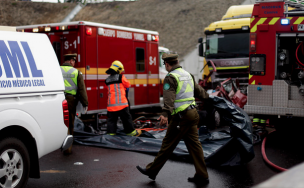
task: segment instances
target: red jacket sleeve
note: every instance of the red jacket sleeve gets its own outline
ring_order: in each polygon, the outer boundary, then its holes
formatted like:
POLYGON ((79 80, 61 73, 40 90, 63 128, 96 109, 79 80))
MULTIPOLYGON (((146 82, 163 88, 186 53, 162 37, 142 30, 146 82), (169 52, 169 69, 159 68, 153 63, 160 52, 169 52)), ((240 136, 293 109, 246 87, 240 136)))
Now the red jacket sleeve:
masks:
POLYGON ((130 83, 123 74, 122 76, 122 83, 125 88, 129 88, 130 87, 130 83))

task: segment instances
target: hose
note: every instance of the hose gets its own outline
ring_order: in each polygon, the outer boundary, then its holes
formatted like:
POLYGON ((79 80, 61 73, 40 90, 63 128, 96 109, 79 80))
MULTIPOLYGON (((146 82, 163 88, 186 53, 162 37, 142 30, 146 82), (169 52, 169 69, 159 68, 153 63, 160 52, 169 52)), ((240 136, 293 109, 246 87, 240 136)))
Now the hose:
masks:
MULTIPOLYGON (((286 171, 287 169, 280 167, 271 162, 267 157, 265 150, 266 141, 267 139, 267 135, 262 142, 261 151, 264 161, 272 167, 276 169, 277 170, 282 171, 286 171)), ((268 134, 268 135, 274 132, 275 131, 273 131, 268 134)))
POLYGON ((145 118, 145 116, 141 116, 132 121, 134 122, 139 119, 144 118, 145 118))

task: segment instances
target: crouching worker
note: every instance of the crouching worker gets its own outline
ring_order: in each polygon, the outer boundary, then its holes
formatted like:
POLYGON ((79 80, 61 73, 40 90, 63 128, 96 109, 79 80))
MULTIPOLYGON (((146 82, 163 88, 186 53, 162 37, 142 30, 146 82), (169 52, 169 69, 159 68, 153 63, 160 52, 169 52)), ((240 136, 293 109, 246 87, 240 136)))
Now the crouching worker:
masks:
POLYGON ((145 167, 137 166, 137 169, 143 174, 144 174, 154 181, 159 172, 171 155, 179 142, 183 139, 189 152, 189 153, 193 160, 196 172, 193 177, 188 178, 188 182, 193 182, 200 185, 208 184, 209 182, 208 175, 201 144, 198 138, 198 132, 197 127, 199 120, 199 116, 195 107, 195 97, 199 98, 202 100, 210 97, 205 90, 196 83, 193 76, 182 68, 179 64, 177 54, 162 54, 166 70, 170 73, 164 78, 163 97, 164 105, 162 115, 159 117, 160 125, 168 125, 167 131, 162 143, 161 148, 154 160, 145 167), (168 119, 169 115, 172 115, 169 125, 168 124, 168 119))
POLYGON ((125 76, 121 74, 124 70, 123 64, 119 61, 115 60, 112 64, 110 68, 105 72, 111 75, 105 80, 108 90, 108 99, 107 112, 108 110, 107 117, 108 115, 107 124, 107 135, 116 135, 118 117, 120 117, 122 121, 125 133, 130 136, 139 136, 142 132, 139 130, 135 130, 133 124, 132 118, 129 110, 129 106, 128 101, 126 97, 126 89, 130 87, 130 83, 125 76))

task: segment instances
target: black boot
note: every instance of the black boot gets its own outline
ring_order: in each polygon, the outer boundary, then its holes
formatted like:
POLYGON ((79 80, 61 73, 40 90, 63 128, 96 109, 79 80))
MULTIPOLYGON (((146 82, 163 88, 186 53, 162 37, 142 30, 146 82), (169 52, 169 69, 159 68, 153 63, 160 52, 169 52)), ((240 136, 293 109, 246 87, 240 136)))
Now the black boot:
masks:
POLYGON ((198 185, 205 185, 209 183, 209 179, 208 178, 194 177, 196 176, 192 177, 189 177, 188 180, 190 182, 192 182, 198 185))
POLYGON ((156 175, 152 175, 147 172, 146 168, 143 168, 139 166, 136 166, 137 169, 143 174, 149 177, 150 179, 155 180, 156 179, 156 175))

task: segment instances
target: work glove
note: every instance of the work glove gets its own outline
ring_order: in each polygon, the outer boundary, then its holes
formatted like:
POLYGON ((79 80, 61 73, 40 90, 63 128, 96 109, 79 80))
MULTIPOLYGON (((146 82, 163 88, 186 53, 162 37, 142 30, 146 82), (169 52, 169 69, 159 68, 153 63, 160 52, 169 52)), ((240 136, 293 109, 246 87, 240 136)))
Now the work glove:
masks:
POLYGON ((88 106, 87 106, 85 107, 84 108, 84 113, 87 114, 88 106))

